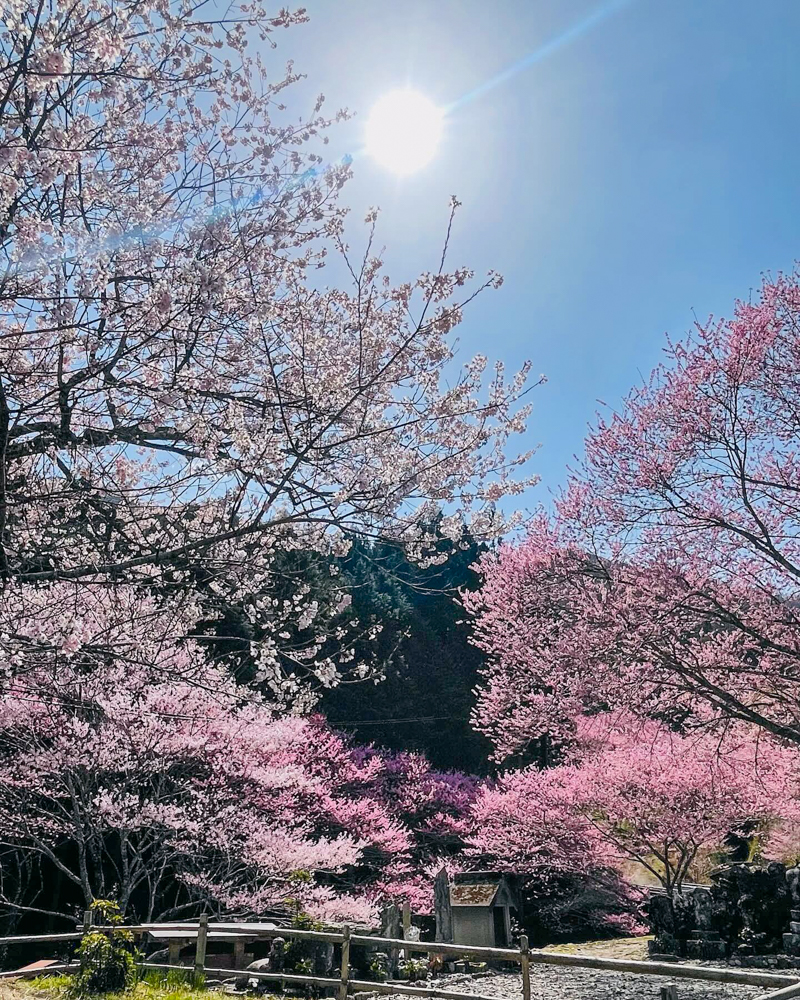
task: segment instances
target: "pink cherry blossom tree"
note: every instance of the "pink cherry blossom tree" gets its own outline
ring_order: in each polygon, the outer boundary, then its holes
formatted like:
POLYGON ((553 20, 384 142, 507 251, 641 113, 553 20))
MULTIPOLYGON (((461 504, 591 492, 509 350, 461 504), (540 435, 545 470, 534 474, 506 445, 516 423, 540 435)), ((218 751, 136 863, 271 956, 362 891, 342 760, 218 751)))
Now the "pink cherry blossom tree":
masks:
POLYGON ((724 753, 720 753, 719 739, 704 731, 682 734, 668 731, 661 723, 605 714, 581 721, 577 728, 578 744, 570 760, 550 769, 529 768, 505 773, 494 787, 486 786, 476 805, 475 847, 518 870, 532 872, 564 871, 589 875, 609 865, 639 864, 661 883, 670 897, 679 889, 699 855, 720 848, 728 834, 756 824, 764 836, 780 822, 796 816, 798 764, 795 752, 749 729, 729 733, 724 753))
POLYGON ((27 634, 17 634, 18 658, 0 704, 0 849, 5 877, 0 885, 0 911, 60 915, 86 906, 94 898, 117 897, 123 910, 149 919, 192 913, 202 903, 220 912, 245 915, 281 911, 297 904, 318 917, 371 922, 380 903, 411 898, 418 907, 430 892, 426 871, 434 862, 460 844, 478 784, 468 777, 434 772, 418 755, 389 755, 354 745, 319 718, 278 717, 255 691, 237 686, 225 669, 208 663, 193 641, 184 638, 197 612, 190 606, 165 610, 139 587, 87 587, 65 581, 19 598, 30 617, 27 634), (66 888, 58 899, 36 881, 38 873, 58 875, 66 888))
POLYGON ((233 601, 260 627, 254 656, 277 704, 309 704, 308 687, 360 676, 343 635, 341 654, 319 656, 329 610, 299 590, 287 603, 275 596, 270 577, 274 554, 288 547, 334 554, 346 546, 345 533, 392 537, 422 556, 430 542, 420 525, 433 505, 448 505, 446 525, 457 535, 465 518, 477 536, 497 531, 496 500, 523 487, 514 475, 524 457, 506 456, 508 437, 524 428, 526 370, 508 379, 500 365, 485 380, 486 358, 455 366, 451 333, 469 300, 500 280, 494 273, 477 282, 468 268, 447 268, 452 213, 442 254, 420 278, 394 283, 385 274, 374 242, 376 213, 370 212, 362 251, 348 247, 338 195, 351 166, 324 156, 329 124, 321 97, 299 117, 281 103, 298 76, 290 63, 283 71, 264 58, 279 31, 305 20, 304 11, 271 13, 258 1, 214 11, 178 0, 81 2, 59 11, 35 0, 10 0, 0 34, 0 285, 4 306, 0 322, 0 579, 44 588, 66 579, 94 587, 106 580, 181 590, 201 585, 212 610, 233 601), (285 619, 313 630, 304 647, 279 658, 285 619))
POLYGON ((118 588, 111 596, 103 590, 87 603, 85 589, 77 590, 74 601, 82 622, 79 637, 72 622, 66 623, 66 649, 28 662, 10 683, 0 715, 3 776, 0 780, 0 835, 6 848, 42 859, 73 886, 72 898, 86 906, 92 899, 116 895, 124 912, 138 896, 144 915, 152 917, 172 886, 175 911, 205 895, 234 907, 241 882, 251 877, 263 904, 277 903, 289 892, 294 872, 303 868, 315 873, 337 871, 356 860, 362 844, 342 832, 322 837, 314 825, 319 815, 306 807, 319 799, 317 784, 298 762, 297 741, 304 738, 254 702, 245 700, 225 675, 212 669, 196 670, 202 659, 190 643, 177 645, 164 628, 164 615, 150 615, 151 604, 132 588, 118 588), (112 660, 95 645, 98 634, 120 654, 112 660))
POLYGON ((468 600, 476 615, 477 641, 491 656, 475 720, 493 736, 501 754, 514 752, 543 732, 567 731, 576 715, 614 705, 644 715, 691 719, 724 728, 731 719, 754 725, 787 741, 800 742, 799 493, 798 460, 800 273, 766 280, 756 301, 737 304, 732 320, 709 321, 684 343, 670 346, 667 361, 588 437, 585 457, 550 516, 541 514, 521 545, 484 559, 485 590, 468 600))

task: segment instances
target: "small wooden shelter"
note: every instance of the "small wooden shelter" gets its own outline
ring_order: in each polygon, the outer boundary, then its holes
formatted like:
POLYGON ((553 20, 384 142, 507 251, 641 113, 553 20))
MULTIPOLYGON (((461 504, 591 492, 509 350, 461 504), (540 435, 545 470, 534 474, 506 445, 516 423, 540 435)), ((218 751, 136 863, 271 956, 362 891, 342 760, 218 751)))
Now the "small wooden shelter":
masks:
POLYGON ((437 879, 439 887, 436 900, 437 940, 449 940, 453 943, 500 948, 511 946, 511 910, 516 908, 516 900, 507 879, 501 874, 490 872, 468 872, 457 875, 453 883, 448 883, 446 892, 442 891, 447 874, 441 871, 437 879))

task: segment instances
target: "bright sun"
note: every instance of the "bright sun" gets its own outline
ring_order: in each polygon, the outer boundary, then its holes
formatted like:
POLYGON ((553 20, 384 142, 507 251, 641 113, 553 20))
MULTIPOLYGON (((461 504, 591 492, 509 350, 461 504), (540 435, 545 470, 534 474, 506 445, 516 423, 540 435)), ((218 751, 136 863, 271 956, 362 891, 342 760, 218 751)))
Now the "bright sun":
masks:
POLYGON ((374 106, 367 121, 365 139, 367 152, 381 165, 399 175, 408 175, 424 167, 434 156, 441 135, 443 115, 441 110, 420 93, 410 90, 396 90, 385 95, 374 106))

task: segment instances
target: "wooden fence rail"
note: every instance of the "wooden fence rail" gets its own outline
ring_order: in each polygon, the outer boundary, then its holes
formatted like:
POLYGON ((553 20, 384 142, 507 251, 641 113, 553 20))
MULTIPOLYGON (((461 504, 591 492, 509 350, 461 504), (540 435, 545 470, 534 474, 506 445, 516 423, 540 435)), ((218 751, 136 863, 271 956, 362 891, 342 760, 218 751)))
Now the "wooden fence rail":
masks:
MULTIPOLYGON (((590 955, 557 953, 530 949, 527 937, 521 936, 519 949, 499 948, 388 938, 353 933, 346 925, 341 932, 303 930, 285 927, 267 927, 263 924, 231 923, 210 924, 206 913, 197 922, 135 925, 121 927, 137 936, 166 931, 177 942, 196 942, 193 968, 171 962, 167 964, 143 962, 143 967, 168 971, 178 969, 188 973, 198 982, 204 977, 244 977, 251 979, 321 986, 337 990, 337 1000, 346 1000, 352 990, 375 993, 437 998, 441 1000, 494 1000, 475 994, 389 982, 376 982, 350 978, 350 955, 352 944, 388 950, 425 953, 443 958, 450 956, 476 960, 515 963, 520 965, 522 977, 522 1000, 531 1000, 530 967, 532 963, 557 966, 590 968, 624 973, 767 987, 773 988, 755 1000, 800 1000, 800 971, 795 974, 671 963, 613 959, 590 955), (208 936, 233 943, 235 951, 240 953, 244 942, 286 937, 304 941, 339 944, 341 948, 341 961, 339 977, 322 977, 292 973, 210 968, 206 964, 208 936)), ((83 936, 83 932, 0 937, 0 945, 77 941, 83 936)), ((76 965, 49 966, 38 974, 75 971, 76 965)), ((114 931, 114 926, 94 925, 84 919, 84 928, 106 933, 114 931)), ((0 973, 0 978, 9 978, 20 973, 0 973)))
POLYGON ((773 992, 762 994, 756 997, 755 1000, 790 1000, 790 998, 796 998, 800 997, 800 982, 793 985, 788 986, 773 992))
MULTIPOLYGON (((242 978, 276 982, 295 983, 299 985, 314 985, 340 990, 345 982, 349 988, 372 993, 407 995, 417 997, 431 997, 440 1000, 497 1000, 497 998, 478 994, 408 986, 402 983, 388 982, 381 982, 353 979, 345 979, 292 973, 206 968, 203 973, 208 978, 242 978)), ((157 969, 167 971, 190 971, 184 966, 150 963, 144 962, 141 966, 146 969, 157 969)))

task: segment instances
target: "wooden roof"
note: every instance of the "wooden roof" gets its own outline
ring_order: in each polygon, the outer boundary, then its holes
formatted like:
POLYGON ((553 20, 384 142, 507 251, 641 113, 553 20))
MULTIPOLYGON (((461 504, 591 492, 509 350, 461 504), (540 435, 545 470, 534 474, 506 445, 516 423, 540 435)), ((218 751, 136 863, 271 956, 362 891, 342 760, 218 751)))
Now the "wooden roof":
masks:
POLYGON ((500 882, 484 882, 471 884, 453 884, 450 888, 450 902, 452 906, 491 907, 500 887, 500 882))

